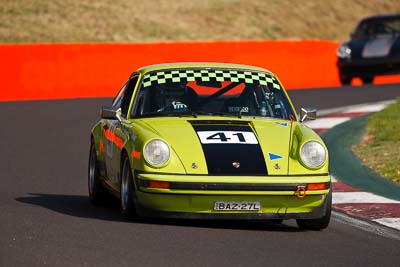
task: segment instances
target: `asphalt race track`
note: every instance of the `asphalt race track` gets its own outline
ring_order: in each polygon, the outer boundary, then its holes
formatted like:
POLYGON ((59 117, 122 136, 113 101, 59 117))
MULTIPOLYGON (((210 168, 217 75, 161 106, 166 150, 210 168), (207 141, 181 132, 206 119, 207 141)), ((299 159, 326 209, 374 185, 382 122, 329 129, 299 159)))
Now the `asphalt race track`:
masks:
MULTIPOLYGON (((349 219, 335 212, 328 229, 318 232, 298 230, 294 221, 287 221, 283 225, 249 222, 154 220, 143 220, 128 222, 121 220, 117 201, 104 207, 94 207, 89 204, 86 181, 90 129, 99 117, 100 106, 109 104, 111 99, 76 99, 70 100, 19 102, 0 102, 1 129, 0 140, 1 153, 0 158, 1 181, 0 190, 0 266, 221 266, 396 266, 400 260, 400 233, 383 227, 349 219)), ((323 109, 396 98, 400 96, 400 85, 386 85, 290 91, 297 108, 301 106, 313 106, 323 109)))

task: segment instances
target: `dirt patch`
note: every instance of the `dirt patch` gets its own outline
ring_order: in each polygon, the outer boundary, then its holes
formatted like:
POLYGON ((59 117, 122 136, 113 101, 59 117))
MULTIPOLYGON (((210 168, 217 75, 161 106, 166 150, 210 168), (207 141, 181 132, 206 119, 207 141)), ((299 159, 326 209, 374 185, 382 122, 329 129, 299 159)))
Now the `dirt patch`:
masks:
POLYGON ((115 1, 111 0, 55 0, 51 1, 33 0, 2 0, 0 7, 0 42, 8 43, 23 42, 102 42, 106 41, 117 42, 131 41, 138 42, 177 40, 226 40, 307 39, 346 40, 354 29, 358 21, 363 17, 380 13, 391 13, 400 12, 400 6, 398 0, 367 1, 363 0, 339 0, 335 1, 303 0, 296 1, 288 0, 273 1, 257 0, 213 0, 191 1, 157 0, 150 1, 128 0, 115 1))
POLYGON ((371 134, 365 134, 361 139, 360 144, 361 146, 365 146, 369 144, 367 143, 370 143, 374 138, 375 137, 371 134))

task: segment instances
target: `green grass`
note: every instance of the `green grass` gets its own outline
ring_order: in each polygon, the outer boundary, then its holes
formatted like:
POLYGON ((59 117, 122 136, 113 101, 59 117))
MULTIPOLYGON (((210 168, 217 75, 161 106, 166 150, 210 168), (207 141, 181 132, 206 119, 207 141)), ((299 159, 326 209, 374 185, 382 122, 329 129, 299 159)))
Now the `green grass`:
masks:
POLYGON ((395 104, 391 105, 382 111, 373 115, 368 119, 367 126, 367 133, 359 145, 354 147, 353 150, 363 162, 364 164, 372 169, 382 176, 400 184, 400 99, 395 104))
POLYGON ((145 42, 185 40, 247 40, 284 39, 312 39, 345 40, 362 17, 379 13, 391 13, 400 12, 399 0, 337 0, 333 1, 307 0, 205 0, 198 1, 188 0, 154 0, 150 1, 132 0, 54 0, 50 1, 36 0, 1 0, 0 9, 0 43, 45 42, 145 42))

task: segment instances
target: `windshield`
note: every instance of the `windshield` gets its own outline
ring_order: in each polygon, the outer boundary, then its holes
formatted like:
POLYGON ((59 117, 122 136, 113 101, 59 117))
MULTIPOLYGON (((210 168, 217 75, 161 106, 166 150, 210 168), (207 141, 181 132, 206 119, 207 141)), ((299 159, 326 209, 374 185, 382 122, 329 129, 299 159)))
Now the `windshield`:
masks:
POLYGON ((247 116, 268 117, 284 119, 295 119, 294 114, 288 100, 279 83, 271 74, 264 72, 259 72, 225 69, 176 69, 172 70, 155 71, 144 75, 136 103, 134 117, 182 116, 196 116, 200 115, 221 116, 247 116))
POLYGON ((400 33, 400 18, 389 18, 387 19, 382 19, 368 20, 361 22, 361 23, 356 30, 354 37, 359 39, 363 39, 376 38, 380 36, 384 36, 398 34, 400 33))

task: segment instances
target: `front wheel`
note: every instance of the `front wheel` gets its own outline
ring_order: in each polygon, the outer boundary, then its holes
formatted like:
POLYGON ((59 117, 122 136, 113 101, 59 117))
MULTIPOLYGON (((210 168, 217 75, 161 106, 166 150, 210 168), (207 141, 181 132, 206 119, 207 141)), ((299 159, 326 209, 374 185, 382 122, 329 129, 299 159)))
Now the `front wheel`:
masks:
POLYGON ((133 178, 132 171, 130 167, 129 159, 126 155, 123 158, 121 174, 121 188, 120 192, 121 208, 121 212, 124 219, 131 219, 135 217, 136 215, 134 201, 134 197, 135 191, 133 183, 133 178))
POLYGON ((372 76, 368 77, 363 77, 361 78, 363 82, 363 84, 369 84, 373 83, 374 77, 372 76))
POLYGON ((329 193, 327 197, 327 203, 325 215, 321 218, 315 219, 297 219, 296 221, 299 228, 305 230, 321 230, 327 228, 329 224, 331 215, 332 201, 332 193, 329 193))
POLYGON ((99 170, 97 158, 96 151, 94 143, 91 143, 89 159, 88 178, 88 184, 89 198, 92 204, 94 205, 98 205, 102 204, 106 201, 107 195, 108 192, 106 190, 101 183, 100 176, 100 172, 99 170))
POLYGON ((273 219, 270 221, 274 224, 282 224, 283 223, 283 219, 273 219))
POLYGON ((342 85, 350 85, 352 80, 352 77, 344 75, 345 74, 340 74, 339 78, 342 85))
POLYGON ((340 81, 343 86, 346 85, 351 85, 351 80, 353 79, 349 78, 343 78, 345 79, 341 79, 340 81))

